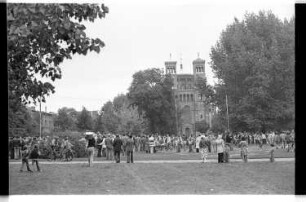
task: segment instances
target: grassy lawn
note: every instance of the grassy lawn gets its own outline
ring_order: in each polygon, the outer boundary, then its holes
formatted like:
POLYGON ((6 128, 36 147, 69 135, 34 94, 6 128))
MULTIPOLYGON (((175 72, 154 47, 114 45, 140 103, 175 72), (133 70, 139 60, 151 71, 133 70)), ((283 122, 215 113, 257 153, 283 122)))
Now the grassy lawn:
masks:
POLYGON ((136 195, 155 194, 191 194, 195 195, 220 194, 294 194, 294 162, 277 162, 273 163, 261 162, 255 162, 243 163, 238 162, 226 164, 209 163, 205 164, 198 163, 156 164, 126 164, 125 162, 118 164, 96 164, 92 167, 86 167, 86 161, 84 164, 48 165, 41 165, 43 172, 39 173, 18 172, 20 165, 10 165, 10 171, 9 175, 10 181, 10 194, 35 194, 78 194, 92 195, 96 194, 107 195, 130 194, 136 195))

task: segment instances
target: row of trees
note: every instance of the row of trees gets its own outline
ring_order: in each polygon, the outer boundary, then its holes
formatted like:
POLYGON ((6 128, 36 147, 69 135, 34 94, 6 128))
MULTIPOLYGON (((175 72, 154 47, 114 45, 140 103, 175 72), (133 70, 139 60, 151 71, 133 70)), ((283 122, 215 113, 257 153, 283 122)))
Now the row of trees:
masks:
POLYGON ((294 68, 295 61, 294 36, 294 29, 295 27, 294 18, 282 21, 275 16, 271 11, 266 12, 262 11, 258 15, 247 13, 242 21, 235 19, 233 23, 226 28, 221 34, 220 38, 214 47, 212 47, 210 55, 211 59, 211 66, 215 74, 219 81, 214 87, 214 97, 213 102, 219 109, 219 122, 224 123, 221 125, 226 125, 226 110, 225 97, 227 94, 228 100, 230 125, 230 129, 236 131, 247 130, 258 131, 289 129, 294 128, 295 105, 294 68))
POLYGON ((138 114, 137 109, 131 106, 129 101, 126 96, 127 95, 122 94, 115 97, 113 101, 109 101, 103 105, 97 116, 92 116, 88 110, 84 107, 82 111, 78 112, 74 109, 65 107, 58 110, 58 114, 56 115, 54 124, 57 131, 84 131, 88 130, 103 133, 115 133, 125 134, 132 133, 138 135, 144 131, 146 121, 138 114))

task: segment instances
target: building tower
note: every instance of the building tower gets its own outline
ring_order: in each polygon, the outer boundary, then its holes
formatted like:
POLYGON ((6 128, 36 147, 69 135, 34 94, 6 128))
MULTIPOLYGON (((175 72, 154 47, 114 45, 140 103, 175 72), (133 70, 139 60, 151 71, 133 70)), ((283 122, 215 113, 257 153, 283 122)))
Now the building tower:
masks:
POLYGON ((197 59, 193 61, 193 73, 195 77, 198 76, 200 76, 206 79, 205 70, 205 60, 202 59, 198 57, 197 59))
POLYGON ((176 66, 177 62, 175 61, 167 61, 165 62, 166 74, 176 74, 176 66))

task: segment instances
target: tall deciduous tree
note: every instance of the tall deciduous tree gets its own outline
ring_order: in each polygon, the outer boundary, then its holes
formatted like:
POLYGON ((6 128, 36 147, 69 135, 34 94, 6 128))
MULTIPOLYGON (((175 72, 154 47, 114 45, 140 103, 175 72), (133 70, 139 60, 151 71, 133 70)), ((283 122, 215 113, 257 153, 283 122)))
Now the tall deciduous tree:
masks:
POLYGON ((81 112, 78 117, 77 122, 77 126, 80 131, 93 130, 93 121, 91 116, 89 112, 89 110, 88 112, 84 106, 81 112))
POLYGON ((173 84, 172 79, 170 75, 164 75, 160 69, 154 68, 142 71, 136 72, 133 76, 133 80, 131 85, 129 88, 128 98, 132 106, 137 106, 139 114, 144 116, 144 117, 148 122, 149 131, 152 133, 169 133, 174 134, 176 130, 175 123, 175 106, 173 94, 172 90, 173 84))
POLYGON ((54 121, 55 128, 56 128, 61 131, 72 130, 76 130, 77 118, 78 114, 76 110, 74 108, 70 108, 64 107, 60 109, 59 108, 58 113, 54 121))
POLYGON ((54 86, 49 82, 44 82, 38 77, 49 78, 53 81, 62 77, 59 65, 65 59, 71 59, 72 54, 76 53, 86 55, 89 50, 98 52, 105 44, 98 38, 94 39, 87 37, 85 31, 86 27, 80 23, 84 20, 88 20, 94 22, 96 18, 100 18, 104 17, 108 10, 104 5, 100 6, 96 4, 20 4, 10 3, 7 6, 8 60, 9 92, 16 98, 20 99, 25 102, 30 102, 28 98, 45 100, 44 96, 54 91, 54 86))
MULTIPOLYGON (((273 13, 261 11, 258 15, 247 13, 242 21, 236 20, 223 31, 218 42, 212 47, 210 55, 211 59, 211 66, 219 81, 218 85, 216 85, 216 103, 222 114, 226 113, 225 98, 227 94, 228 100, 231 129, 236 130, 262 130, 275 129, 284 125, 284 123, 293 123, 294 117, 294 18, 282 21, 276 17, 273 13)), ((292 125, 286 125, 292 128, 292 125)))
POLYGON ((137 136, 144 132, 146 128, 147 127, 146 122, 142 116, 138 114, 138 111, 136 106, 131 106, 129 101, 126 95, 122 94, 114 98, 113 102, 114 110, 114 111, 116 115, 120 120, 120 122, 118 130, 120 133, 126 134, 130 133, 137 136))
POLYGON ((120 121, 119 117, 115 114, 114 109, 113 103, 110 101, 109 101, 103 105, 102 110, 102 126, 106 133, 107 132, 116 134, 118 132, 118 128, 120 123, 120 121))
MULTIPOLYGON (((89 20, 93 22, 98 18, 103 18, 109 9, 103 5, 93 4, 39 4, 9 3, 7 6, 7 31, 8 39, 7 43, 8 73, 8 105, 8 110, 10 117, 9 122, 19 119, 18 113, 23 113, 24 104, 31 102, 31 98, 35 104, 37 100, 45 102, 45 95, 55 92, 54 87, 50 82, 61 78, 61 70, 59 66, 65 59, 70 59, 73 54, 81 54, 86 55, 88 51, 94 51, 99 53, 104 44, 99 38, 94 39, 87 37, 85 32, 86 28, 81 22, 89 20)), ((9 124, 9 130, 12 131, 18 128, 25 128, 24 123, 14 121, 14 124, 9 124)))

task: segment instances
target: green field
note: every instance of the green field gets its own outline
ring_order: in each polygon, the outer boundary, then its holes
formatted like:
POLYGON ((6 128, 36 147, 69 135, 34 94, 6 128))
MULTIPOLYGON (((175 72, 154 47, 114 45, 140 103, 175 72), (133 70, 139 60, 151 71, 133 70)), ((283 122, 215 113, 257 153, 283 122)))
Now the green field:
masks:
MULTIPOLYGON (((118 164, 112 163, 97 163, 92 167, 87 167, 87 158, 82 158, 74 159, 71 164, 44 164, 42 159, 41 169, 44 171, 40 173, 34 170, 34 173, 25 172, 19 173, 20 161, 11 161, 9 168, 10 190, 10 194, 15 195, 39 194, 40 195, 61 194, 92 195, 96 194, 103 195, 125 195, 170 194, 174 195, 179 194, 205 195, 210 194, 216 195, 221 194, 281 194, 294 194, 295 174, 295 168, 294 161, 283 162, 281 158, 294 158, 294 153, 284 151, 279 149, 274 152, 277 158, 275 163, 271 163, 266 159, 269 157, 267 149, 259 150, 255 147, 250 147, 249 159, 264 159, 265 161, 243 163, 239 161, 223 164, 217 164, 217 154, 209 154, 210 163, 200 164, 200 154, 184 152, 179 153, 171 152, 159 152, 152 154, 148 154, 136 152, 134 158, 135 164, 126 164, 126 157, 121 157, 122 163, 118 164), (188 163, 184 162, 168 163, 149 163, 156 160, 163 160, 167 161, 172 160, 199 160, 199 162, 188 163), (137 163, 137 161, 142 161, 142 163, 137 163)), ((239 150, 237 148, 231 152, 231 159, 240 159, 239 150)), ((106 162, 104 157, 100 158, 95 157, 96 162, 106 162)))
POLYGON ((57 194, 81 194, 85 195, 98 194, 105 195, 131 194, 135 195, 144 194, 193 194, 197 195, 216 194, 294 194, 294 162, 277 162, 273 163, 261 162, 242 163, 238 162, 226 164, 209 163, 205 164, 197 163, 164 163, 152 164, 148 163, 134 164, 128 164, 124 163, 116 164, 96 164, 92 167, 87 167, 86 162, 84 164, 48 165, 42 165, 43 172, 28 173, 28 172, 18 173, 19 165, 10 165, 10 194, 57 194))

